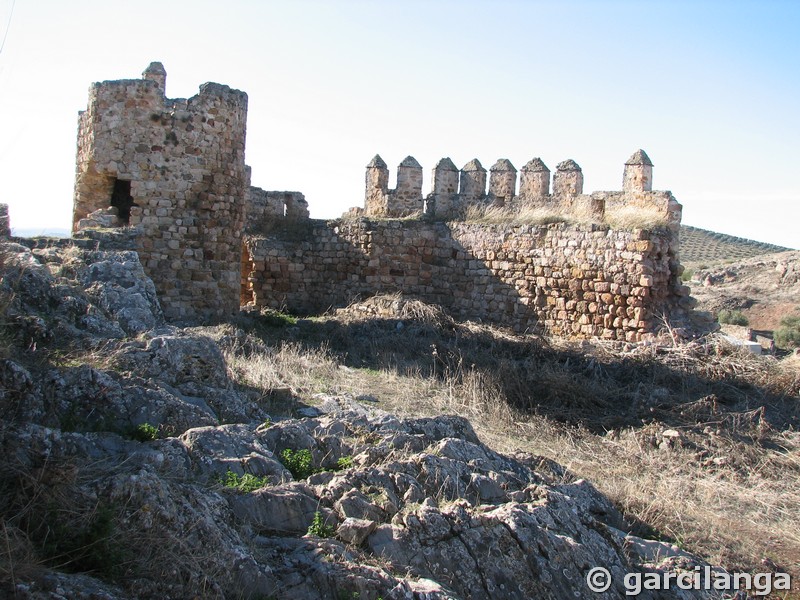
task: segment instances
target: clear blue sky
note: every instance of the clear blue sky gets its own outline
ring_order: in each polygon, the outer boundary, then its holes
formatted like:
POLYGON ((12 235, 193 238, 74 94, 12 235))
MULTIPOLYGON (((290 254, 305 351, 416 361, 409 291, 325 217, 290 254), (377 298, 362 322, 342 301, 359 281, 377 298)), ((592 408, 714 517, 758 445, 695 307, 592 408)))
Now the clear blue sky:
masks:
POLYGON ((684 223, 792 247, 800 247, 800 3, 796 1, 497 1, 241 1, 110 1, 0 0, 0 35, 14 10, 0 65, 0 201, 11 204, 12 226, 28 228, 68 227, 71 214, 77 111, 85 108, 88 88, 92 81, 138 77, 151 60, 165 63, 168 97, 192 96, 203 81, 218 81, 246 91, 250 98, 246 158, 253 169, 253 184, 271 190, 302 190, 315 217, 334 217, 363 201, 364 166, 378 152, 392 168, 410 153, 423 165, 428 189, 430 171, 440 157, 449 156, 459 167, 476 156, 488 169, 499 157, 509 158, 518 168, 537 155, 554 171, 556 163, 571 157, 583 167, 586 191, 620 189, 624 161, 641 146, 655 162, 654 189, 670 189, 684 205, 684 223))

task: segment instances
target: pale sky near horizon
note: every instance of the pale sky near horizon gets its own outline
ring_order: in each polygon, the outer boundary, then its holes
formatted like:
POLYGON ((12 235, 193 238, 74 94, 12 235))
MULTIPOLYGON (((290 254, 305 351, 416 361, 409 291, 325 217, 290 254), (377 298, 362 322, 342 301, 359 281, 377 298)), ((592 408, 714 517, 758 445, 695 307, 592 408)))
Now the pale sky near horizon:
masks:
POLYGON ((167 71, 167 96, 172 98, 193 96, 204 81, 216 81, 249 93, 246 162, 253 168, 253 184, 269 190, 301 190, 309 201, 312 217, 329 219, 363 203, 365 165, 378 152, 393 169, 408 154, 424 167, 424 193, 429 190, 431 168, 446 155, 460 167, 476 156, 487 169, 499 158, 509 158, 518 169, 533 157, 540 156, 553 172, 558 162, 572 157, 583 169, 586 192, 621 189, 623 163, 638 147, 646 150, 654 163, 654 189, 670 189, 684 206, 684 224, 800 249, 800 2, 795 0, 727 1, 536 1, 376 0, 192 1, 0 0, 0 42, 10 25, 0 59, 0 199, 10 205, 12 227, 39 230, 70 227, 78 110, 85 109, 89 85, 96 80, 137 78, 152 60, 162 61, 167 71))

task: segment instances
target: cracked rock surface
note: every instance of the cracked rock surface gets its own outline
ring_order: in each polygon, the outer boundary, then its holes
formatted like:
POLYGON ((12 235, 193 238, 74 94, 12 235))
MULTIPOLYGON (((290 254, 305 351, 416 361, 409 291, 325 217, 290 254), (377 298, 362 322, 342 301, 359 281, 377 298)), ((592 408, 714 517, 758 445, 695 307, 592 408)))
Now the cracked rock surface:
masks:
MULTIPOLYGON (((690 570, 701 561, 664 543, 626 536, 622 515, 588 481, 575 479, 562 467, 534 455, 497 453, 481 442, 467 419, 447 414, 434 418, 399 418, 342 396, 320 396, 304 417, 271 421, 256 399, 230 381, 224 358, 214 341, 192 330, 167 326, 134 253, 32 250, 6 243, 2 285, 6 300, 6 331, 18 351, 0 359, 0 452, 0 502, 6 551, 0 561, 0 596, 26 599, 243 598, 477 599, 562 598, 625 598, 624 575, 629 572, 690 570), (66 339, 73 347, 103 355, 93 364, 72 364, 69 360, 25 361, 20 356, 66 339), (596 594, 587 587, 586 574, 595 566, 607 568, 614 580, 607 592, 596 594), (138 438, 130 433, 143 423, 156 427, 158 439, 138 438), (304 471, 286 462, 287 453, 308 458, 304 471), (59 569, 58 556, 71 556, 71 569, 59 569), (249 488, 224 484, 250 480, 249 488), (45 550, 50 560, 35 560, 45 550)), ((644 591, 639 598, 711 598, 714 592, 644 591)))

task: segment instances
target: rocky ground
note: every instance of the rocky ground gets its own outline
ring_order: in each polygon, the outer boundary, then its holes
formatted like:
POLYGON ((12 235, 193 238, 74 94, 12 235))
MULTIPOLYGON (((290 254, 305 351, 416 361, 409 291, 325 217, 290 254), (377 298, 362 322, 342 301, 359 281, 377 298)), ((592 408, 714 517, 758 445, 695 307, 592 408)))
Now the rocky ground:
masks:
MULTIPOLYGON (((625 573, 673 573, 707 564, 674 544, 637 538, 616 507, 589 482, 548 459, 525 452, 498 453, 480 441, 470 421, 460 416, 398 417, 377 408, 373 397, 326 393, 284 415, 273 411, 275 396, 294 390, 270 389, 233 380, 225 351, 248 343, 248 333, 231 325, 218 330, 214 340, 201 328, 178 328, 165 323, 152 285, 133 252, 82 249, 68 245, 35 249, 3 242, 0 293, 4 353, 0 362, 0 443, 3 459, 0 469, 0 595, 26 599, 197 598, 623 598, 625 573), (586 575, 595 566, 609 569, 614 584, 600 595, 587 588, 586 575)), ((640 598, 722 597, 722 592, 644 591, 640 598)))
POLYGON ((778 328, 784 315, 795 313, 800 314, 800 251, 790 251, 757 256, 734 262, 729 261, 702 266, 691 272, 691 295, 698 300, 698 308, 718 314, 722 310, 733 310, 742 312, 748 320, 751 328, 759 330, 773 330, 778 328))

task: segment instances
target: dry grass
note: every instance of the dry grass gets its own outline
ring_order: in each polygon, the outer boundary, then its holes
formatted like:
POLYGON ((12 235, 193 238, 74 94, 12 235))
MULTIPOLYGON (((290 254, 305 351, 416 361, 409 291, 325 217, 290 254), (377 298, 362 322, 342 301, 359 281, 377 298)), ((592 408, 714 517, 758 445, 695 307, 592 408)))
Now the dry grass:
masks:
POLYGON ((482 439, 497 450, 508 452, 522 451, 540 455, 564 465, 574 476, 588 479, 621 509, 639 536, 666 538, 727 568, 756 572, 764 569, 762 562, 766 559, 793 574, 795 580, 800 574, 800 438, 796 432, 764 432, 765 425, 751 414, 729 415, 690 427, 680 427, 681 441, 671 444, 662 435, 669 426, 659 421, 612 431, 605 435, 580 427, 555 422, 550 416, 528 414, 510 407, 497 380, 473 372, 456 384, 450 382, 436 393, 427 393, 416 401, 408 391, 416 382, 407 378, 402 382, 407 391, 401 403, 390 394, 380 396, 382 408, 408 416, 454 413, 469 417, 482 439), (709 425, 713 430, 703 433, 709 425))
POLYGON ((626 206, 607 209, 601 222, 593 214, 588 205, 580 203, 568 212, 564 209, 560 210, 556 207, 523 207, 509 206, 499 207, 491 205, 472 205, 466 209, 465 221, 484 224, 508 224, 545 225, 553 223, 586 224, 602 222, 615 229, 631 230, 636 229, 650 229, 667 226, 669 222, 667 216, 654 208, 626 206))
POLYGON ((309 325, 292 344, 280 344, 262 356, 243 359, 227 354, 234 373, 251 385, 291 385, 310 404, 316 391, 367 396, 380 408, 404 416, 430 416, 447 413, 468 417, 484 442, 501 451, 534 453, 563 464, 574 476, 587 478, 619 506, 639 534, 665 538, 730 569, 763 570, 762 559, 771 561, 799 578, 800 566, 800 436, 795 430, 800 379, 793 361, 782 362, 741 353, 716 342, 665 349, 627 348, 612 344, 574 346, 559 341, 557 348, 540 339, 519 336, 483 325, 442 323, 435 309, 406 304, 394 296, 366 304, 390 308, 379 317, 359 305, 309 325), (672 428, 681 435, 671 442, 662 434, 672 428), (320 338, 331 344, 323 351, 314 350, 320 338))
POLYGON ((574 215, 567 215, 552 208, 542 207, 533 208, 529 207, 518 208, 514 207, 501 207, 490 205, 470 205, 466 210, 464 218, 467 222, 483 224, 504 224, 509 223, 531 225, 545 225, 555 223, 571 223, 580 221, 574 215))
POLYGON ((650 207, 623 206, 607 209, 605 213, 604 222, 615 229, 629 230, 636 229, 651 229, 661 227, 665 227, 669 225, 669 221, 666 215, 662 212, 650 207))

